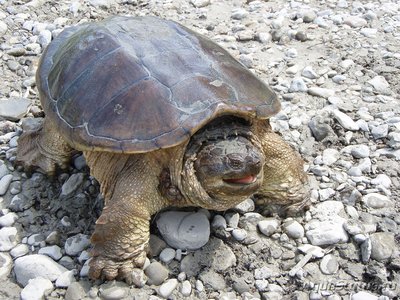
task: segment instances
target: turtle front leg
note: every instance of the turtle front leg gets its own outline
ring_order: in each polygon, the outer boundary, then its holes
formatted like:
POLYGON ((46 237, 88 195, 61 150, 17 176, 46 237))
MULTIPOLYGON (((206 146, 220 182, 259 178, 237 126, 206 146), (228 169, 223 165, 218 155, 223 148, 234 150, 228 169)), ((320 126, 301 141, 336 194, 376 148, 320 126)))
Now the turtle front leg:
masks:
POLYGON ((126 155, 122 154, 99 152, 84 152, 88 164, 94 177, 100 182, 102 192, 105 198, 105 206, 101 215, 97 221, 91 240, 93 245, 92 254, 92 259, 89 265, 89 276, 93 279, 103 279, 112 280, 116 278, 130 282, 133 268, 143 266, 148 248, 149 236, 149 222, 152 214, 163 208, 166 204, 158 191, 158 176, 161 170, 154 160, 147 159, 146 154, 126 155))
POLYGON ((48 175, 53 176, 58 168, 65 169, 68 167, 71 157, 75 150, 68 145, 62 137, 56 130, 56 126, 49 121, 46 117, 43 123, 33 130, 23 132, 18 141, 18 147, 16 160, 16 164, 22 166, 25 170, 29 172, 35 169, 40 169, 48 175))
POLYGON ((277 134, 272 131, 268 121, 263 121, 264 123, 258 129, 261 133, 261 145, 265 154, 264 179, 262 186, 256 195, 256 204, 268 208, 276 205, 279 208, 283 208, 285 212, 292 214, 302 210, 309 205, 309 188, 307 175, 304 170, 304 162, 298 153, 277 134))

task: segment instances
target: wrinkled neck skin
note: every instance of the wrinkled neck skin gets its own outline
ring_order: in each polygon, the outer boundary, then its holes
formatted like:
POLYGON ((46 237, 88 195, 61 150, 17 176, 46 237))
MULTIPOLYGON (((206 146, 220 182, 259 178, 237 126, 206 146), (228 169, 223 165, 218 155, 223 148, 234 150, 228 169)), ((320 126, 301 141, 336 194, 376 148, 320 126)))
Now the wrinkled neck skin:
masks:
POLYGON ((180 153, 175 155, 175 159, 181 159, 181 162, 171 165, 170 171, 172 183, 178 187, 185 199, 185 206, 199 206, 208 209, 223 211, 233 207, 254 194, 262 183, 263 175, 262 168, 264 156, 260 142, 257 137, 252 131, 251 125, 238 122, 226 121, 212 124, 207 126, 194 135, 189 142, 178 148, 180 153), (213 143, 224 142, 230 139, 244 141, 244 145, 248 148, 252 148, 257 153, 259 153, 261 166, 258 172, 257 182, 252 185, 251 188, 246 187, 243 189, 239 187, 238 192, 226 191, 223 187, 213 196, 204 186, 204 178, 202 182, 196 169, 196 163, 202 150, 208 146, 212 148, 213 143))

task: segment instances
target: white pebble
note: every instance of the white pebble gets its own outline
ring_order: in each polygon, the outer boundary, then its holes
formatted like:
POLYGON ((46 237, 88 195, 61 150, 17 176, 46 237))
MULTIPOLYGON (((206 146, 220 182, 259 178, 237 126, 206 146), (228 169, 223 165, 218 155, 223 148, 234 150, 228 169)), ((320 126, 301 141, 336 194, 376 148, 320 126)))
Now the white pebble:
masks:
POLYGON ((38 278, 30 279, 29 282, 21 292, 21 300, 40 300, 44 299, 45 294, 53 290, 54 288, 52 282, 48 279, 47 279, 39 277, 38 278))
POLYGON ((17 229, 14 227, 4 227, 0 229, 0 251, 7 251, 11 250, 14 246, 16 246, 18 242, 17 239, 17 229))
POLYGON ((174 278, 168 280, 159 287, 158 293, 161 297, 166 298, 168 298, 176 288, 178 284, 178 280, 174 278))
POLYGON ((182 282, 181 292, 183 296, 187 297, 191 295, 192 287, 190 281, 186 280, 182 282))
POLYGON ((160 260, 165 263, 167 264, 171 262, 175 257, 176 251, 174 249, 170 248, 166 248, 162 250, 159 256, 160 260))

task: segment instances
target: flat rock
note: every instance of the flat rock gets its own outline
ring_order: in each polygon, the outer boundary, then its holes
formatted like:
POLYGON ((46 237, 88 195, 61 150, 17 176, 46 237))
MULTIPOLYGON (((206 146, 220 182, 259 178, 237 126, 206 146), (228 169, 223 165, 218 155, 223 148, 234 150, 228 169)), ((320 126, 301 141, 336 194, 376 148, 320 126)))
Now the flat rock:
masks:
POLYGON ((212 270, 207 271, 200 274, 200 279, 206 287, 212 288, 213 290, 218 291, 224 290, 226 287, 226 283, 224 277, 221 275, 212 270))
POLYGON ((344 24, 346 24, 353 28, 365 27, 367 25, 367 21, 363 18, 356 16, 349 16, 344 19, 344 24))
POLYGON ((144 271, 145 273, 148 278, 148 284, 161 285, 168 277, 169 272, 167 268, 160 263, 156 261, 153 261, 144 271))
POLYGON ((371 258, 372 258, 379 261, 383 261, 390 258, 394 253, 396 249, 396 245, 393 233, 385 232, 377 232, 379 233, 374 233, 370 235, 372 249, 371 252, 371 258))
POLYGON ((174 278, 168 280, 164 283, 162 284, 158 290, 158 294, 162 297, 166 299, 169 297, 176 288, 178 285, 178 280, 174 278))
POLYGON ((348 241, 348 237, 347 233, 344 229, 342 223, 336 222, 331 220, 327 221, 315 222, 313 228, 306 231, 306 235, 308 239, 312 245, 320 246, 325 245, 330 245, 338 243, 344 243, 348 241))
POLYGON ((294 220, 292 220, 285 222, 283 225, 284 230, 288 236, 294 239, 302 238, 304 235, 304 229, 302 225, 298 222, 294 220))
POLYGON ((21 98, 16 99, 0 100, 0 116, 8 120, 13 121, 17 121, 24 117, 27 113, 32 103, 29 99, 21 98))
POLYGON ((55 286, 59 288, 68 288, 72 283, 76 281, 75 276, 75 272, 74 270, 70 270, 63 273, 58 277, 55 283, 55 286))
POLYGON ((378 93, 385 94, 389 91, 388 90, 390 87, 389 83, 386 81, 385 77, 379 75, 377 76, 368 81, 369 84, 373 86, 373 87, 378 93))
POLYGON ((269 218, 258 222, 257 226, 261 233, 262 233, 267 236, 271 236, 272 234, 276 232, 279 227, 280 224, 278 220, 274 218, 269 218))
POLYGON ((39 278, 30 279, 29 282, 24 288, 21 292, 21 300, 40 300, 44 299, 45 294, 52 291, 54 288, 52 283, 49 279, 38 277, 39 278))
POLYGON ((10 250, 17 245, 17 229, 14 227, 4 227, 0 229, 0 251, 8 251, 10 250))
POLYGON ((334 96, 335 92, 335 91, 330 89, 317 87, 312 87, 307 90, 308 94, 315 96, 321 97, 326 99, 330 97, 334 96))
POLYGON ((13 178, 13 175, 11 174, 10 174, 3 176, 0 180, 0 196, 3 196, 7 191, 13 178))
POLYGON ((62 186, 61 191, 61 196, 68 196, 75 192, 78 188, 83 182, 84 178, 84 174, 82 173, 74 173, 76 174, 72 174, 68 179, 62 186))
POLYGON ((349 116, 342 112, 336 109, 332 111, 335 118, 339 123, 339 124, 343 126, 344 129, 348 130, 355 131, 359 130, 359 125, 355 122, 349 116))
POLYGON ((66 254, 73 256, 77 255, 84 250, 90 245, 90 238, 86 235, 82 234, 78 234, 76 235, 71 237, 67 239, 64 246, 66 254))
POLYGON ((370 293, 363 291, 361 291, 356 293, 351 296, 351 300, 378 300, 378 297, 370 293))
POLYGON ((170 211, 161 213, 157 221, 157 226, 163 238, 167 243, 167 244, 176 249, 189 250, 195 250, 200 248, 207 243, 210 235, 210 226, 209 221, 205 215, 201 213, 174 211, 170 211))
POLYGON ((44 248, 39 249, 38 254, 41 254, 46 255, 50 257, 55 260, 59 260, 62 256, 61 248, 60 247, 56 245, 51 245, 53 246, 42 247, 44 248))
POLYGON ((18 215, 13 212, 10 212, 6 214, 5 215, 0 217, 0 227, 11 227, 15 222, 18 218, 18 215))
POLYGON ((33 254, 17 258, 15 261, 14 272, 15 272, 17 281, 20 285, 25 286, 28 284, 29 280, 35 278, 40 277, 54 281, 63 273, 67 271, 67 269, 57 263, 53 260, 47 256, 38 254, 33 254))
POLYGON ((370 193, 362 197, 362 200, 363 204, 370 208, 377 209, 393 207, 394 205, 393 201, 390 200, 387 196, 377 193, 370 193))

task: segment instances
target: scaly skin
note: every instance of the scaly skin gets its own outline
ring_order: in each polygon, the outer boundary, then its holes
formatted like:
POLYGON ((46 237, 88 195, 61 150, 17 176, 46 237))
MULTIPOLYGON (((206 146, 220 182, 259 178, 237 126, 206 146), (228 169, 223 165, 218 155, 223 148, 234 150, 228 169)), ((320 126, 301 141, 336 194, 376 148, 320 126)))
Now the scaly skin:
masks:
MULTIPOLYGON (((168 206, 200 206, 209 209, 226 210, 254 194, 254 189, 247 195, 225 190, 221 187, 221 194, 211 197, 203 187, 215 184, 197 179, 194 163, 200 154, 196 151, 184 159, 187 143, 174 147, 141 154, 122 154, 106 152, 83 151, 92 174, 101 183, 101 191, 105 198, 105 207, 97 222, 92 238, 93 247, 89 275, 93 279, 103 278, 110 280, 117 278, 131 282, 131 273, 133 268, 142 266, 145 260, 149 238, 149 222, 152 215, 168 206)), ((236 167, 238 158, 249 162, 249 156, 264 155, 264 164, 259 181, 264 177, 261 187, 256 192, 257 204, 267 206, 274 204, 296 208, 304 206, 308 200, 307 178, 303 170, 303 162, 299 155, 270 128, 269 121, 254 121, 249 139, 242 145, 249 147, 256 144, 257 152, 242 150, 234 155, 236 167)), ((54 129, 46 119, 44 126, 35 131, 24 133, 20 139, 17 158, 26 167, 39 167, 49 174, 54 174, 57 167, 65 167, 73 150, 54 129)), ((229 145, 222 144, 216 148, 229 149, 229 145)), ((225 174, 224 165, 220 163, 221 174, 225 174)), ((223 157, 215 157, 216 161, 226 159, 223 157)), ((221 178, 215 175, 215 180, 221 182, 221 178)), ((245 175, 249 171, 244 167, 245 175)), ((228 165, 232 166, 231 160, 228 165)))

